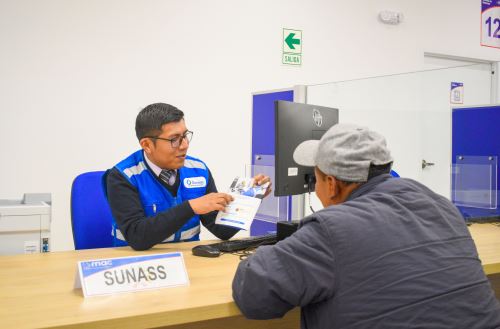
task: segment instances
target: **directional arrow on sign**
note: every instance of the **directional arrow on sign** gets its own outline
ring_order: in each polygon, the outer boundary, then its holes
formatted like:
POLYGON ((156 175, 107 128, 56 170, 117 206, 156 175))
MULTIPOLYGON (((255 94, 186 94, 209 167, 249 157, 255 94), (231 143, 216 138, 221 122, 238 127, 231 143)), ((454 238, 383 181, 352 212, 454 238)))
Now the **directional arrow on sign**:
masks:
POLYGON ((286 37, 285 41, 287 45, 290 49, 295 49, 294 44, 299 45, 300 45, 300 39, 294 39, 295 33, 291 33, 286 37))
POLYGON ((282 58, 282 63, 286 65, 290 65, 299 66, 302 64, 302 47, 303 49, 302 40, 303 34, 302 30, 290 29, 283 28, 282 41, 282 51, 283 49, 282 58))

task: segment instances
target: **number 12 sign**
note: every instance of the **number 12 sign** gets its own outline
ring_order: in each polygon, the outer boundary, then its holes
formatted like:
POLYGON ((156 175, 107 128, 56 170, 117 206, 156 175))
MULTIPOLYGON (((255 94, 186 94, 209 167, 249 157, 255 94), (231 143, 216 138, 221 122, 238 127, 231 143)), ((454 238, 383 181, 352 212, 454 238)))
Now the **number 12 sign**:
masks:
POLYGON ((500 48, 500 0, 481 0, 481 45, 484 46, 491 47, 500 48))

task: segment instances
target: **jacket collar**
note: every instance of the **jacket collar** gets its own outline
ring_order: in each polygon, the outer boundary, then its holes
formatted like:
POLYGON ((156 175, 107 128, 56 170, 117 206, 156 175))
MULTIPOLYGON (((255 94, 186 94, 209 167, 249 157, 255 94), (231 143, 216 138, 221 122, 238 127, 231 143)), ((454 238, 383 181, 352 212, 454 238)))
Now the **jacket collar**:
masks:
POLYGON ((346 202, 349 201, 356 199, 358 197, 370 192, 371 191, 377 186, 381 183, 382 183, 393 177, 389 174, 382 174, 377 176, 370 179, 370 180, 363 184, 352 192, 347 199, 346 202))

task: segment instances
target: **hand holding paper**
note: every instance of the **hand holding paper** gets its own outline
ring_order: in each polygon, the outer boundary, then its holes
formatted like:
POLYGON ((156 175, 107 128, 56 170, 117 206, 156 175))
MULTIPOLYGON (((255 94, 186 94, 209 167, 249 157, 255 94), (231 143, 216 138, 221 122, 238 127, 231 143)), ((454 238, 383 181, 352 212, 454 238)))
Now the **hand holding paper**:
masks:
POLYGON ((232 202, 227 205, 225 211, 219 211, 215 223, 242 229, 247 230, 248 231, 260 205, 261 199, 268 194, 268 189, 270 185, 269 178, 262 175, 258 175, 253 178, 244 178, 236 177, 230 186, 229 193, 234 199, 232 202), (261 183, 261 185, 255 185, 256 180, 261 183))
POLYGON ((271 193, 272 189, 272 184, 269 176, 266 176, 262 174, 257 174, 257 175, 253 177, 254 185, 265 186, 266 186, 266 191, 263 197, 264 198, 271 193))
POLYGON ((206 195, 195 199, 189 200, 189 203, 195 214, 201 215, 217 210, 221 211, 225 209, 225 207, 234 199, 231 195, 224 193, 210 193, 206 195))

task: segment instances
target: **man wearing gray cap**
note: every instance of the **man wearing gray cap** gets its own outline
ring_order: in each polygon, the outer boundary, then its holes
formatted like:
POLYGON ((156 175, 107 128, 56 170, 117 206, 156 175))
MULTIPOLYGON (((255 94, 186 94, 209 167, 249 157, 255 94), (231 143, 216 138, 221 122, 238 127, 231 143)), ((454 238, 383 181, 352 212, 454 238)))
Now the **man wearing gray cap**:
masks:
POLYGON ((474 243, 460 214, 450 201, 417 182, 409 179, 391 177, 389 173, 393 161, 381 135, 366 128, 352 125, 338 124, 327 131, 320 141, 306 141, 298 146, 294 154, 295 162, 305 166, 314 166, 317 180, 315 191, 325 208, 301 220, 300 229, 291 236, 273 246, 260 246, 255 254, 240 263, 233 281, 233 297, 244 315, 252 319, 267 319, 280 317, 296 306, 302 307, 301 328, 468 328, 500 328, 500 308, 482 268, 474 243))

